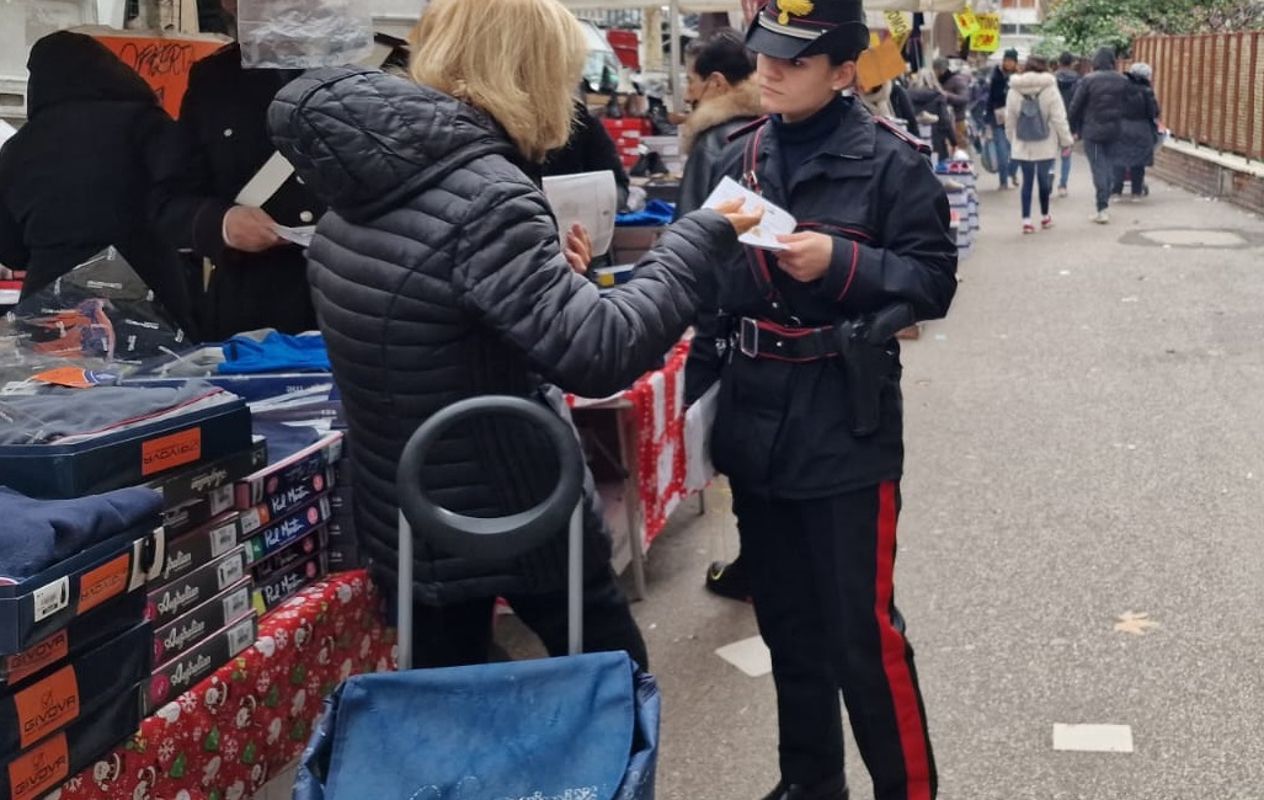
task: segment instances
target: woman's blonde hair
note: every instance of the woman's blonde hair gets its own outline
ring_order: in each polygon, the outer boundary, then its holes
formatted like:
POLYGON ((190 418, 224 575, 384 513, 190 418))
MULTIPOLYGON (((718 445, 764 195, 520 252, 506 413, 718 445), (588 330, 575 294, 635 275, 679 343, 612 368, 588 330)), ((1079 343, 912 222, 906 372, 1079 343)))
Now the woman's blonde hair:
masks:
POLYGON ((461 99, 489 113, 507 132, 510 138, 526 157, 537 162, 569 140, 575 108, 575 93, 587 54, 587 45, 579 21, 557 0, 432 0, 414 31, 410 74, 415 81, 461 99))

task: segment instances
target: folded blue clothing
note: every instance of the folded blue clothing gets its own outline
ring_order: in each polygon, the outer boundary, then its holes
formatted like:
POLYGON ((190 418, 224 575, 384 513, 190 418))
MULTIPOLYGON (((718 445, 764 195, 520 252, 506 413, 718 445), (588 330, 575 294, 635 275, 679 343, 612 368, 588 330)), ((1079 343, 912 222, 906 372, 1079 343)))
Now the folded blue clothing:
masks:
POLYGON ((0 486, 0 553, 0 583, 19 582, 110 538, 144 525, 159 526, 163 495, 149 488, 137 487, 69 500, 38 500, 29 498, 6 487, 0 486))
POLYGON ((264 421, 256 419, 252 425, 253 433, 266 438, 269 464, 276 464, 322 439, 322 433, 314 427, 303 425, 292 425, 279 422, 264 421))
POLYGON ((616 218, 616 225, 629 227, 640 226, 662 226, 669 225, 675 217, 675 206, 665 201, 655 199, 649 201, 643 210, 636 212, 620 214, 616 218))
POLYGON ((217 367, 220 374, 251 374, 297 372, 329 372, 331 368, 324 340, 320 335, 291 336, 273 331, 261 340, 238 335, 223 344, 224 362, 217 367))

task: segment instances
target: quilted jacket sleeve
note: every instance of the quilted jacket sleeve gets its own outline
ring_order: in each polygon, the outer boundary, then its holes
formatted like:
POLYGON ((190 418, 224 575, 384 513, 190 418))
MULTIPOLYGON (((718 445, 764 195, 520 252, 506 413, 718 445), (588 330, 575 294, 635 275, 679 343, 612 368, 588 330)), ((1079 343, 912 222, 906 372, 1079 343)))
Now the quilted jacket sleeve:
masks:
POLYGON ((529 184, 513 184, 489 193, 472 205, 461 232, 453 278, 464 304, 486 324, 524 352, 537 370, 562 389, 586 396, 601 397, 623 389, 651 367, 683 335, 710 283, 709 274, 736 248, 736 235, 730 224, 718 213, 701 210, 674 223, 638 264, 633 278, 602 297, 593 284, 571 271, 560 250, 557 226, 541 193, 529 184))

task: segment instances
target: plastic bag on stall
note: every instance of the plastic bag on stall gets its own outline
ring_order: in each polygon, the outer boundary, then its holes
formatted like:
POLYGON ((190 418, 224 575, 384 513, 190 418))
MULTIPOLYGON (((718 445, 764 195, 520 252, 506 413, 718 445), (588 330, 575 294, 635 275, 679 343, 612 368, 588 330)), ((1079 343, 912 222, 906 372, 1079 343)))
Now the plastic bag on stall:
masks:
POLYGON ((237 20, 243 67, 252 68, 306 69, 356 63, 372 53, 374 38, 370 4, 355 0, 239 0, 237 20))
POLYGON ((27 379, 46 370, 62 367, 77 367, 97 373, 119 375, 187 349, 187 337, 158 302, 152 292, 117 249, 108 248, 49 285, 25 298, 0 321, 0 384, 27 379))

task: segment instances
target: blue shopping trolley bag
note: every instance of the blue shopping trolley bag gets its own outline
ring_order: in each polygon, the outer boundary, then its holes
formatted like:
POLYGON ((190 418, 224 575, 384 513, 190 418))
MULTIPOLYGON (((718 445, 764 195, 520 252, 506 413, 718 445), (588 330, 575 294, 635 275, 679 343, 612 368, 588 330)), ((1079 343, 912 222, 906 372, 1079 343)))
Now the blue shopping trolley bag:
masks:
POLYGON ((349 679, 326 702, 326 712, 302 760, 294 800, 346 800, 352 798, 416 800, 653 800, 660 700, 653 678, 639 671, 625 653, 600 653, 563 658, 360 676, 349 679))
POLYGON ((350 677, 326 701, 324 714, 300 762, 293 800, 653 800, 661 700, 655 681, 624 652, 578 655, 582 650, 582 526, 579 506, 584 464, 574 431, 555 411, 524 398, 482 397, 459 402, 432 416, 411 438, 400 461, 399 657, 401 672, 350 677), (568 588, 569 657, 410 672, 412 637, 412 530, 453 554, 487 558, 510 558, 536 546, 568 524, 570 541, 568 588), (514 414, 535 423, 558 448, 561 476, 556 490, 536 508, 501 519, 467 518, 433 505, 415 483, 426 453, 448 427, 475 415, 514 414))

